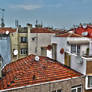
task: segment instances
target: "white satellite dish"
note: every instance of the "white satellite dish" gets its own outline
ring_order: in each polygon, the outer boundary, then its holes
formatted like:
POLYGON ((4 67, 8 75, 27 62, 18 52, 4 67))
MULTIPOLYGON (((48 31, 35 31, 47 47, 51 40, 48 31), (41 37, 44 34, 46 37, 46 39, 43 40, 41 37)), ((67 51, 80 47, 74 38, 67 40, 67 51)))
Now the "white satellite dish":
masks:
POLYGON ((39 59, 39 56, 35 56, 35 61, 39 61, 40 57, 39 59))
POLYGON ((14 55, 16 55, 18 54, 18 50, 14 50, 13 54, 14 52, 14 55))
POLYGON ((82 36, 87 36, 88 34, 88 32, 82 32, 82 36))
POLYGON ((9 31, 4 32, 6 33, 7 36, 9 33, 9 31))

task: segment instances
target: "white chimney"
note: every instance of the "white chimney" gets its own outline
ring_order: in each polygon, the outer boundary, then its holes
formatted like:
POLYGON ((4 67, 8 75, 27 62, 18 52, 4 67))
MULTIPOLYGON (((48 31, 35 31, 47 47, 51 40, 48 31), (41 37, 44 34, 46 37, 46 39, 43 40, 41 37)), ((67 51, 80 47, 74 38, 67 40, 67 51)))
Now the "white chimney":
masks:
POLYGON ((92 39, 89 44, 89 56, 92 56, 92 39))
POLYGON ((30 43, 31 45, 30 41, 31 43, 30 39, 30 35, 32 28, 32 24, 27 24, 27 29, 28 27, 27 31, 28 29, 28 37, 27 35, 28 41, 28 55, 30 55, 30 52, 29 54, 30 50, 30 43))

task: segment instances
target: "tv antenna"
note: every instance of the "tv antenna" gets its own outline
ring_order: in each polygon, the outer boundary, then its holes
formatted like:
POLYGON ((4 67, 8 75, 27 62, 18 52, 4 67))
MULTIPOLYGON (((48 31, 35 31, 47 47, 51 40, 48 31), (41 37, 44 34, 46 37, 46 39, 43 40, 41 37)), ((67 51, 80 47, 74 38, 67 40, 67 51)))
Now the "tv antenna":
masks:
POLYGON ((4 21, 4 13, 5 9, 0 8, 1 14, 2 14, 1 19, 1 27, 4 27, 5 26, 4 21))

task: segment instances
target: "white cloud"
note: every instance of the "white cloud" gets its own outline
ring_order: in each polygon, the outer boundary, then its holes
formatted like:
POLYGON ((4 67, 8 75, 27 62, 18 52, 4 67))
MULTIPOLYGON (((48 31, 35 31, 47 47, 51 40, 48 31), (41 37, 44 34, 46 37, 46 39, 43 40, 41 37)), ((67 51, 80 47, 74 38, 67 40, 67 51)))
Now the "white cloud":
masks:
POLYGON ((43 8, 42 7, 41 5, 14 5, 10 7, 13 8, 20 8, 26 10, 34 10, 39 8, 43 8))

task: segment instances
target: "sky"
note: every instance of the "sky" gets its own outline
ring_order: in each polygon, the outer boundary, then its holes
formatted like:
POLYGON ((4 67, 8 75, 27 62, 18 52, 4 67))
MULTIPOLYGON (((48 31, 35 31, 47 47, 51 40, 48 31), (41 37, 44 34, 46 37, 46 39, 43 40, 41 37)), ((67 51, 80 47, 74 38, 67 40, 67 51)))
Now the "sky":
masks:
MULTIPOLYGON (((72 25, 77 25, 81 23, 92 23, 92 0, 0 0, 0 8, 5 9, 4 15, 5 25, 8 26, 15 27, 15 20, 18 20, 20 25, 25 26, 26 26, 27 23, 29 23, 33 24, 34 27, 36 20, 38 20, 38 23, 41 24, 42 22, 43 26, 46 26, 63 29, 64 28, 70 28, 74 26, 72 25)), ((0 12, 0 19, 1 17, 1 10, 0 12)))

